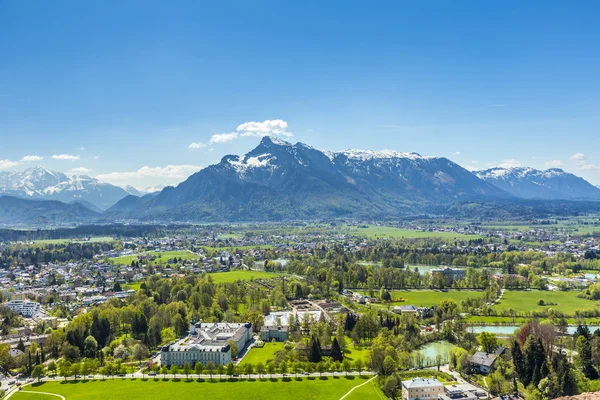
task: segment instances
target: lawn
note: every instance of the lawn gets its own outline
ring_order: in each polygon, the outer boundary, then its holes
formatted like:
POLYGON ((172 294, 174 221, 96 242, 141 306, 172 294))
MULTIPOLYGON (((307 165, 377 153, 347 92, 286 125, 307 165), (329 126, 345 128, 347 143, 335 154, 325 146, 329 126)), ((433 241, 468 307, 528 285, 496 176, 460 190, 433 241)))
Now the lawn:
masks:
POLYGON ((240 280, 244 280, 246 281, 259 278, 266 279, 284 276, 281 274, 262 271, 242 270, 233 270, 235 271, 223 272, 217 272, 209 274, 209 275, 215 283, 223 283, 234 282, 240 280))
POLYGON ((517 313, 522 312, 536 311, 540 312, 551 308, 572 316, 576 310, 593 309, 599 306, 599 302, 576 297, 579 291, 543 291, 533 290, 531 291, 506 291, 503 297, 493 308, 499 311, 514 309, 517 313), (541 298, 546 303, 555 303, 556 305, 539 306, 538 303, 541 298))
POLYGON ((365 367, 369 362, 369 348, 364 346, 356 346, 352 342, 350 338, 346 337, 345 338, 346 347, 344 351, 344 358, 352 362, 356 361, 357 359, 361 359, 365 367))
POLYGON ((346 226, 342 231, 353 235, 361 236, 365 236, 369 238, 430 238, 435 237, 453 239, 476 239, 481 237, 477 235, 468 235, 451 232, 432 232, 383 226, 367 225, 369 226, 363 227, 346 226))
MULTIPOLYGON (((386 303, 374 304, 375 307, 380 308, 386 308, 398 305, 407 305, 426 306, 430 307, 439 304, 442 300, 449 299, 453 299, 458 303, 468 298, 477 298, 482 296, 482 292, 475 290, 452 290, 444 291, 424 289, 420 290, 414 289, 416 290, 395 290, 391 292, 393 300, 392 302, 386 303), (406 301, 398 301, 401 297, 406 301)), ((361 292, 366 293, 366 291, 362 291, 361 292)))
POLYGON ((250 363, 250 364, 255 365, 259 362, 261 362, 266 365, 268 361, 273 360, 275 352, 284 348, 284 343, 280 342, 266 342, 262 348, 256 347, 251 348, 247 355, 246 355, 239 364, 242 365, 250 363))
MULTIPOLYGON (((265 379, 259 381, 209 382, 184 381, 176 382, 167 382, 160 380, 137 380, 123 379, 115 380, 78 382, 70 381, 66 383, 49 382, 34 386, 26 386, 22 390, 44 392, 62 395, 69 400, 103 400, 107 399, 116 400, 124 399, 129 400, 161 400, 167 398, 191 398, 199 396, 213 400, 222 400, 236 398, 271 399, 312 399, 337 400, 354 387, 364 382, 368 378, 350 377, 341 377, 336 379, 309 379, 305 380, 273 381, 265 379)), ((53 396, 42 395, 27 393, 16 393, 12 398, 16 400, 34 400, 57 399, 53 396)))
POLYGON ((370 381, 364 385, 356 389, 349 394, 344 400, 350 400, 377 399, 384 400, 388 398, 385 395, 381 390, 378 385, 376 379, 370 381))

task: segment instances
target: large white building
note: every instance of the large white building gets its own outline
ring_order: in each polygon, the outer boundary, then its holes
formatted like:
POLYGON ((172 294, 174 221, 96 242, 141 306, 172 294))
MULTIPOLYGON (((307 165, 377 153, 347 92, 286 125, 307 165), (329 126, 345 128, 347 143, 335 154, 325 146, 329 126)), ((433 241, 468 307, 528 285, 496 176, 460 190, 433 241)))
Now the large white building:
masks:
POLYGON ((31 317, 40 311, 40 303, 33 302, 26 300, 13 300, 6 303, 5 306, 9 309, 25 317, 31 317))
POLYGON ((193 367, 198 361, 205 365, 209 362, 213 362, 216 365, 224 365, 232 361, 230 341, 236 344, 238 351, 243 350, 252 338, 252 325, 249 323, 200 323, 191 324, 189 336, 176 342, 174 344, 163 347, 161 353, 161 365, 169 367, 172 365, 182 366, 187 363, 193 367))

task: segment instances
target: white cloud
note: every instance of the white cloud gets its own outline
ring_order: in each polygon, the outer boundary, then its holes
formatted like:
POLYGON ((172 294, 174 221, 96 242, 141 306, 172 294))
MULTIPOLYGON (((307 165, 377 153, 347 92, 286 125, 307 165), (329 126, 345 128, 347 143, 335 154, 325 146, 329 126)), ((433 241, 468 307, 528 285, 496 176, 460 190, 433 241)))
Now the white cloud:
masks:
POLYGON ((39 161, 43 159, 43 157, 35 155, 26 155, 28 156, 24 156, 21 160, 21 162, 30 162, 39 161))
POLYGON ((211 139, 206 143, 200 142, 191 143, 188 147, 188 149, 194 150, 208 147, 215 144, 220 144, 227 143, 232 141, 238 137, 238 132, 234 132, 230 133, 212 134, 211 139))
POLYGON ((292 133, 287 131, 288 127, 288 123, 280 119, 275 120, 266 120, 262 122, 258 122, 254 121, 246 122, 238 126, 236 130, 239 132, 241 136, 255 136, 280 135, 290 137, 294 135, 292 133))
POLYGON ((520 166, 521 162, 515 159, 505 159, 507 160, 502 160, 500 164, 499 163, 499 167, 505 168, 509 168, 516 167, 520 166))
POLYGON ((75 174, 86 174, 91 172, 92 170, 88 168, 84 167, 78 167, 70 170, 69 172, 75 174))
POLYGON ((72 161, 79 160, 81 156, 77 155, 61 154, 57 155, 54 155, 53 154, 52 159, 59 160, 68 160, 72 161))
POLYGON ((462 153, 459 151, 455 151, 457 152, 453 152, 452 155, 459 155, 462 153))
POLYGON ((231 133, 213 134, 211 138, 208 143, 210 145, 230 142, 238 137, 238 133, 234 132, 231 133))
POLYGON ((289 137, 293 136, 292 132, 287 132, 288 126, 287 122, 279 119, 275 120, 266 120, 262 122, 251 121, 241 124, 236 128, 236 132, 227 133, 213 134, 207 142, 194 142, 189 145, 187 149, 194 150, 209 147, 215 144, 221 144, 230 142, 241 136, 241 137, 254 136, 275 136, 279 135, 289 137))
POLYGON ((550 160, 552 161, 548 161, 544 164, 548 167, 555 168, 563 166, 565 164, 560 160, 550 160))
POLYGON ((587 170, 591 170, 593 171, 600 170, 600 166, 593 164, 587 163, 583 163, 580 165, 580 169, 587 170))
POLYGON ((574 153, 570 158, 570 160, 581 161, 581 160, 585 160, 586 157, 585 156, 583 153, 574 153))
POLYGON ((463 168, 471 172, 479 170, 480 169, 475 166, 469 165, 461 165, 463 168))
POLYGON ((200 149, 206 147, 207 145, 201 142, 194 142, 196 143, 191 143, 188 147, 188 149, 200 149))
POLYGON ((184 180, 192 174, 200 170, 203 167, 194 165, 168 165, 164 167, 154 167, 144 166, 136 171, 126 172, 115 172, 96 175, 97 179, 119 185, 131 185, 137 188, 141 188, 149 186, 161 185, 169 185, 176 184, 184 180))
POLYGON ((479 161, 475 161, 477 160, 470 162, 473 164, 479 164, 479 161))
POLYGON ((0 160, 0 170, 2 169, 6 169, 11 168, 18 165, 19 163, 15 161, 7 160, 0 160))

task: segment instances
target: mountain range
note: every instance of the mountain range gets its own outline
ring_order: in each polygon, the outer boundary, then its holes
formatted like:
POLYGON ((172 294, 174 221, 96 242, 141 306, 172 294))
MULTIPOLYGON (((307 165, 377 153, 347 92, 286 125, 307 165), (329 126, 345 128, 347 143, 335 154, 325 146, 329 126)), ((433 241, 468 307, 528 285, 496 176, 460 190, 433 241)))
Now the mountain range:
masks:
POLYGON ((73 174, 69 175, 59 172, 51 171, 42 167, 32 167, 22 171, 0 172, 0 195, 6 195, 31 199, 56 200, 67 203, 74 201, 82 201, 88 203, 101 210, 105 210, 129 194, 141 195, 135 188, 129 187, 125 189, 96 179, 85 175, 73 174))
POLYGON ((294 144, 270 137, 264 137, 256 148, 242 156, 230 155, 192 175, 175 187, 167 187, 154 193, 144 194, 130 187, 124 189, 84 176, 69 176, 39 168, 25 171, 19 176, 14 173, 0 174, 0 193, 35 199, 55 198, 71 204, 33 205, 30 201, 18 206, 20 199, 2 200, 10 206, 0 206, 0 223, 20 223, 45 220, 39 210, 46 210, 47 220, 76 223, 83 220, 109 223, 117 221, 169 222, 270 221, 300 219, 308 220, 342 218, 388 219, 416 215, 462 215, 491 217, 495 214, 505 217, 513 214, 534 215, 537 209, 546 213, 567 212, 570 207, 579 211, 600 205, 600 190, 581 178, 558 169, 543 171, 526 168, 496 168, 472 173, 447 158, 392 151, 349 150, 336 152, 322 151, 302 143, 294 144), (31 213, 28 218, 20 207, 31 213), (568 202, 578 200, 576 206, 568 202), (113 203, 106 211, 99 213, 113 203))
POLYGON ((600 200, 600 189, 581 178, 557 168, 554 168, 543 171, 525 167, 514 167, 510 168, 495 168, 474 172, 478 177, 483 180, 490 183, 515 196, 526 199, 561 200, 600 200))
POLYGON ((155 196, 139 198, 126 197, 104 213, 108 218, 125 219, 192 221, 218 221, 303 219, 348 217, 359 218, 386 218, 426 211, 428 207, 462 199, 506 198, 511 196, 502 190, 480 179, 457 164, 445 158, 425 157, 415 153, 403 153, 392 151, 375 151, 353 150, 337 152, 321 151, 302 143, 293 144, 265 136, 258 146, 244 156, 226 155, 218 164, 212 165, 194 174, 176 187, 168 187, 155 196))

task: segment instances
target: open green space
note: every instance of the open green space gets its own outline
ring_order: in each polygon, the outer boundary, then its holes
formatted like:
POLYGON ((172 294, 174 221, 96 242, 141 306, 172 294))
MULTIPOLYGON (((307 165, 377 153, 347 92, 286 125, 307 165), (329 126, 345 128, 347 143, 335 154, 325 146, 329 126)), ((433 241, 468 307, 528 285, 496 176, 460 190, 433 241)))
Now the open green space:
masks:
MULTIPOLYGON (((116 400, 124 399, 129 400, 161 400, 167 398, 194 398, 199 396, 213 400, 240 398, 267 399, 310 399, 337 400, 354 387, 364 382, 368 377, 363 378, 357 377, 345 377, 322 379, 304 379, 300 381, 293 379, 287 381, 264 379, 253 381, 221 381, 217 380, 201 382, 182 380, 178 382, 164 381, 160 379, 140 380, 121 379, 111 380, 96 380, 83 382, 69 381, 65 383, 61 382, 50 382, 24 387, 22 390, 52 393, 64 396, 67 400, 103 400, 107 399, 116 400)), ((39 394, 27 393, 17 393, 11 397, 15 400, 36 400, 55 399, 58 397, 39 394)))
POLYGON ((265 343, 263 347, 256 347, 251 348, 249 352, 245 356, 240 363, 240 365, 249 364, 255 365, 260 362, 266 365, 268 361, 270 361, 274 359, 275 352, 284 349, 284 343, 280 342, 269 342, 265 343))
POLYGON ((167 251, 163 252, 151 251, 144 253, 133 255, 118 257, 111 259, 112 263, 117 264, 122 264, 129 265, 133 260, 138 261, 140 255, 153 256, 157 258, 154 261, 155 264, 166 264, 169 259, 176 258, 186 260, 194 260, 199 259, 199 255, 186 251, 167 251))
POLYGON ((390 238, 394 239, 399 238, 428 238, 435 237, 453 239, 476 239, 480 237, 479 235, 468 235, 451 232, 435 232, 423 231, 385 226, 368 225, 364 227, 347 226, 342 229, 343 232, 353 235, 361 236, 365 236, 369 238, 390 238))
POLYGON ((353 400, 374 399, 378 399, 383 400, 388 399, 378 386, 376 378, 363 385, 357 388, 350 393, 344 400, 353 400))
MULTIPOLYGON (((373 306, 380 308, 392 308, 393 306, 404 305, 408 305, 425 306, 430 307, 437 304, 446 299, 452 299, 458 303, 468 298, 478 298, 482 296, 482 292, 477 290, 453 290, 453 289, 445 291, 424 289, 416 289, 414 290, 395 290, 390 292, 393 300, 391 302, 374 304, 373 306), (400 301, 400 299, 404 299, 404 301, 400 301)), ((368 291, 361 291, 362 293, 366 293, 368 291)))
POLYGON ((580 310, 593 309, 600 306, 600 302, 577 297, 578 291, 541 291, 537 290, 525 291, 510 291, 506 290, 502 299, 493 307, 498 311, 513 310, 518 313, 529 312, 540 312, 552 309, 562 312, 567 315, 574 315, 576 310, 580 310), (542 306, 537 304, 541 298, 546 303, 553 303, 555 304, 542 306))
POLYGON ((369 362, 369 357, 370 351, 368 347, 364 346, 358 346, 353 343, 350 338, 346 337, 344 338, 346 346, 344 350, 344 358, 354 363, 358 359, 362 359, 363 365, 367 365, 369 362))
POLYGON ((262 271, 246 270, 235 270, 227 272, 217 272, 209 274, 214 283, 223 283, 234 282, 240 280, 246 281, 256 279, 267 279, 277 277, 281 277, 282 274, 275 273, 262 271))
POLYGON ((38 244, 52 244, 75 243, 95 243, 110 242, 114 240, 112 237, 92 237, 88 239, 50 239, 34 240, 33 243, 38 244))

